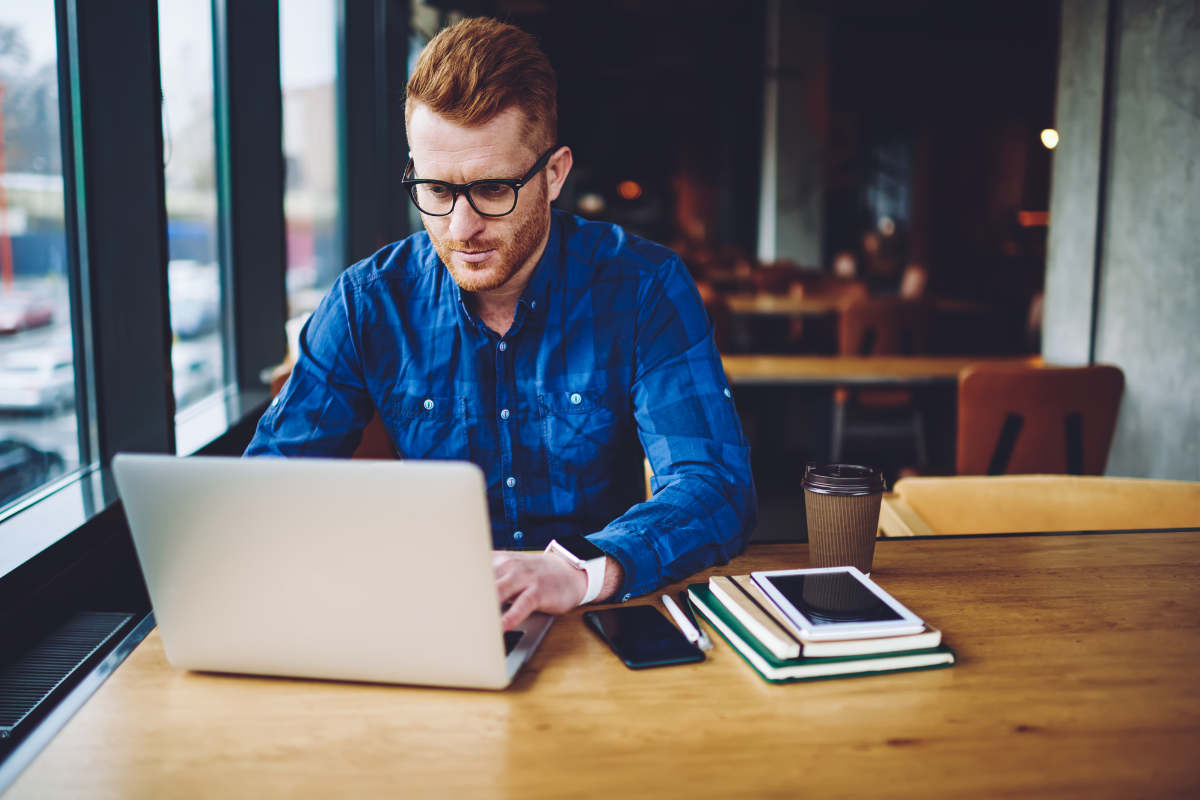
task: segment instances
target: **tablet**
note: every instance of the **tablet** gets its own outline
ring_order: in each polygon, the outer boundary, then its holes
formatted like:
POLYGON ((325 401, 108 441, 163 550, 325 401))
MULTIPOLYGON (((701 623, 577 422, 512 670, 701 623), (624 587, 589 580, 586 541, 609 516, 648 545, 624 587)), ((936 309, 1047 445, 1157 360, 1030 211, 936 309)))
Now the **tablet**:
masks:
POLYGON ((917 633, 924 629, 923 620, 916 616, 856 568, 843 567, 752 572, 752 579, 799 630, 803 639, 818 641, 885 637, 917 633))

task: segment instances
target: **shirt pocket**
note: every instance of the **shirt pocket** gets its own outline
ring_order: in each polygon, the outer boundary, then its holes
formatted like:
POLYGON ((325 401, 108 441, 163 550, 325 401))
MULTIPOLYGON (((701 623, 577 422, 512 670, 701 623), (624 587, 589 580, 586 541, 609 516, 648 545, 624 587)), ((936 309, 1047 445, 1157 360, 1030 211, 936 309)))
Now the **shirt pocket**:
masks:
POLYGON ((549 472, 555 483, 574 483, 580 479, 602 476, 617 439, 619 424, 616 412, 606 403, 604 394, 599 391, 583 389, 576 391, 553 391, 538 395, 543 425, 543 439, 549 472))
POLYGON ((388 426, 400 458, 464 460, 469 456, 468 435, 468 412, 466 400, 461 397, 415 394, 403 394, 392 403, 394 413, 388 426))

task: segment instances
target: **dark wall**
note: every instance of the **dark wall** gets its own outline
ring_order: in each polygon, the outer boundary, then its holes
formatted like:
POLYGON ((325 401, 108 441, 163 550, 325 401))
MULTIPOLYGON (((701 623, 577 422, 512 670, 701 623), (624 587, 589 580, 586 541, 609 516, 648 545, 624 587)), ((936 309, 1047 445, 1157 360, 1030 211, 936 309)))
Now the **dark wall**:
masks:
POLYGON ((600 192, 609 203, 602 216, 662 241, 675 238, 674 207, 679 175, 699 184, 713 210, 712 238, 752 249, 755 242, 761 131, 762 37, 762 3, 698 2, 618 2, 498 3, 494 13, 537 35, 559 77, 560 141, 573 147, 576 159, 573 185, 569 187, 563 205, 584 192, 600 192), (646 191, 638 201, 624 201, 616 193, 616 184, 623 180, 636 180, 646 191))
POLYGON ((1043 282, 1045 230, 1018 227, 1017 210, 1048 210, 1050 153, 1038 141, 1039 130, 1052 126, 1057 51, 1058 3, 1045 0, 971 3, 931 0, 927 2, 842 4, 832 7, 831 78, 832 142, 827 243, 831 252, 856 247, 862 230, 876 225, 878 196, 893 193, 888 210, 899 208, 895 258, 922 262, 932 270, 932 289, 946 294, 1024 304, 1043 282))

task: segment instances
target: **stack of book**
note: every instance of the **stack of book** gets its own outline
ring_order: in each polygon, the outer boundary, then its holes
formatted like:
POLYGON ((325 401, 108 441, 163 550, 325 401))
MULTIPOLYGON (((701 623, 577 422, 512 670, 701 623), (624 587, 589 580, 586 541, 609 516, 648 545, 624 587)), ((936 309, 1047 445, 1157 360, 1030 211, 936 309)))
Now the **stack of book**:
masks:
POLYGON ((707 584, 693 584, 688 587, 688 597, 693 606, 764 679, 772 683, 934 668, 952 665, 956 659, 953 650, 941 643, 941 632, 926 623, 923 631, 908 635, 828 641, 807 641, 800 631, 748 575, 712 577, 707 584))

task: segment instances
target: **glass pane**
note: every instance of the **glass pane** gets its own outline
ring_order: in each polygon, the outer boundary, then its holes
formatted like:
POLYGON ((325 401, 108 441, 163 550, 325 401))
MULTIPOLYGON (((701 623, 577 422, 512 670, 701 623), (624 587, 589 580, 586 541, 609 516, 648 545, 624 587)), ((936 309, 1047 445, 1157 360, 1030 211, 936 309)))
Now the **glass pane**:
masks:
POLYGON ((210 3, 191 0, 159 0, 160 65, 163 96, 164 151, 169 260, 168 281, 171 322, 174 336, 172 355, 177 416, 221 388, 224 383, 223 337, 217 230, 217 192, 214 123, 213 31, 210 3))
POLYGON ((281 76, 283 99, 283 144, 286 162, 285 209, 287 240, 287 282, 289 318, 311 311, 344 267, 339 190, 339 170, 336 37, 337 27, 337 0, 280 0, 281 76))
POLYGON ((5 507, 79 464, 78 426, 75 411, 76 393, 64 223, 64 187, 60 144, 56 32, 53 0, 0 4, 0 247, 0 507, 5 507))

